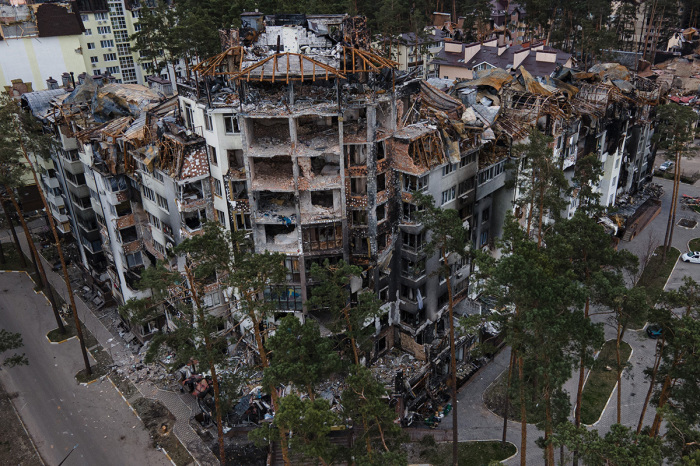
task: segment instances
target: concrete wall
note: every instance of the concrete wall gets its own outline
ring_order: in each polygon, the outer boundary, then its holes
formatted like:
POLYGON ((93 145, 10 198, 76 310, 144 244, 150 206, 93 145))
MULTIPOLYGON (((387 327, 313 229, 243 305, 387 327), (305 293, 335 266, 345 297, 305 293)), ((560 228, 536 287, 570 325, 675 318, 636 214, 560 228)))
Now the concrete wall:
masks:
POLYGON ((50 76, 59 81, 62 73, 67 72, 74 72, 76 76, 86 70, 83 56, 75 50, 80 48, 80 35, 68 36, 33 38, 11 39, 0 41, 0 86, 10 85, 12 79, 21 79, 25 82, 31 82, 34 90, 46 90, 46 81, 50 76))

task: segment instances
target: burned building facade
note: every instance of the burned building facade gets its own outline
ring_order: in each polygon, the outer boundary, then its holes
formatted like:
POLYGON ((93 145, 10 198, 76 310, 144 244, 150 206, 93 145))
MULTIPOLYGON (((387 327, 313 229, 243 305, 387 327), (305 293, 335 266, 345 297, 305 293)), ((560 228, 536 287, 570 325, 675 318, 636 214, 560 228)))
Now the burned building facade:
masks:
MULTIPOLYGON (((246 30, 222 32, 226 50, 195 68, 201 79, 177 85, 180 103, 192 130, 207 140, 217 220, 232 230, 249 229, 256 250, 285 253, 289 280, 269 289, 266 296, 276 304, 278 319, 287 313, 328 323, 324 310, 311 309, 305 304, 313 294, 312 265, 343 261, 361 267, 362 274, 352 286, 352 292, 371 291, 383 302, 384 315, 373 323, 376 342, 370 360, 397 346, 427 364, 431 354, 428 347, 449 328, 446 317, 447 293, 445 278, 438 275, 439 257, 423 252, 430 237, 417 220, 413 192, 431 193, 437 205, 460 211, 468 229, 473 209, 478 158, 478 137, 457 122, 465 108, 462 102, 416 79, 409 79, 396 71, 396 64, 370 51, 365 31, 354 28, 354 19, 343 15, 271 16, 245 14, 246 30)), ((468 261, 451 257, 454 292, 466 291, 468 280, 468 261)))

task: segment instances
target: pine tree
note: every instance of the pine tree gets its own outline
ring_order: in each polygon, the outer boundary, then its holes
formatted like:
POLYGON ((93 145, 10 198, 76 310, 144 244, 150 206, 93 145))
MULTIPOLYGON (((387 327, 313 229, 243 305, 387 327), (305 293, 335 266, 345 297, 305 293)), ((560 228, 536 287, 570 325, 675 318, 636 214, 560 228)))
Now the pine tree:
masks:
POLYGON ((268 339, 266 347, 270 352, 270 365, 264 370, 263 383, 267 386, 292 383, 296 386, 304 388, 312 401, 315 400, 315 386, 340 369, 340 360, 330 339, 322 338, 318 325, 314 320, 308 319, 302 324, 295 316, 290 315, 283 318, 276 329, 274 335, 268 339))
POLYGON ((147 352, 146 362, 153 362, 164 345, 175 350, 176 358, 174 365, 178 367, 192 360, 199 360, 210 372, 213 386, 215 418, 217 427, 220 463, 225 464, 226 460, 223 432, 223 411, 220 378, 220 370, 226 367, 226 339, 219 329, 225 326, 225 316, 214 314, 205 309, 204 299, 205 287, 214 284, 217 291, 225 288, 222 282, 231 272, 230 240, 218 223, 206 222, 203 234, 185 240, 174 248, 173 253, 181 257, 184 262, 184 272, 171 270, 166 261, 145 270, 139 284, 140 288, 153 290, 150 297, 128 302, 120 311, 132 318, 149 320, 158 314, 166 300, 178 310, 179 317, 174 316, 177 327, 174 331, 154 336, 147 352))
POLYGON ((673 103, 668 103, 657 108, 657 117, 659 125, 654 134, 654 139, 660 149, 666 150, 667 157, 675 159, 672 205, 669 214, 663 247, 662 264, 666 259, 667 253, 672 244, 679 190, 682 158, 694 156, 696 151, 691 145, 694 139, 697 116, 693 109, 673 103))
POLYGON ((455 335, 454 308, 454 299, 451 281, 451 262, 454 262, 454 257, 465 257, 468 253, 468 239, 467 230, 458 212, 453 209, 443 209, 436 206, 432 196, 414 192, 413 197, 418 209, 417 218, 429 236, 429 240, 424 248, 425 253, 429 256, 436 252, 440 254, 441 261, 439 275, 445 278, 448 295, 448 308, 450 351, 450 374, 453 408, 453 464, 458 465, 458 413, 455 335))

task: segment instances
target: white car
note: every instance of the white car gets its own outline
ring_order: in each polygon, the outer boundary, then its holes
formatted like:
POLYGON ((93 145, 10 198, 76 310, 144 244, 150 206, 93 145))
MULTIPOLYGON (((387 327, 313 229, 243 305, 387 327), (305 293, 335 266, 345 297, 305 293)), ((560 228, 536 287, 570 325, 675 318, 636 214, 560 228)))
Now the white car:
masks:
POLYGON ((676 162, 670 161, 665 161, 659 166, 659 170, 661 171, 665 171, 669 170, 674 167, 675 163, 676 162))
POLYGON ((681 259, 685 262, 695 263, 699 263, 700 265, 700 251, 691 252, 693 251, 682 254, 681 259))

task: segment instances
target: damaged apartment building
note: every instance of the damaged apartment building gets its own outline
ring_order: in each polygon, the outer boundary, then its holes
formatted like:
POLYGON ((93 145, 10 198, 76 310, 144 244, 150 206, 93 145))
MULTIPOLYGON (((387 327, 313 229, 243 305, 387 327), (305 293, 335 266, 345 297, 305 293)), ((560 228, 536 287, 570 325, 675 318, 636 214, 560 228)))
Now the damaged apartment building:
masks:
MULTIPOLYGON (((221 31, 224 51, 195 67, 198 79, 178 84, 178 94, 186 127, 205 139, 210 162, 215 218, 231 230, 249 230, 257 251, 275 251, 285 254, 289 281, 269 289, 266 296, 276 304, 279 317, 292 312, 300 318, 316 318, 322 325, 329 320, 324 310, 310 309, 304 304, 313 293, 311 265, 342 260, 362 268, 361 280, 354 283, 351 291, 370 290, 383 301, 384 316, 375 321, 375 347, 368 356, 368 362, 396 347, 404 351, 430 370, 446 374, 446 352, 438 352, 437 364, 430 363, 432 342, 439 342, 448 328, 446 284, 435 272, 439 266, 438 257, 424 254, 428 234, 417 221, 413 192, 430 193, 438 205, 459 210, 468 228, 475 196, 479 138, 459 121, 465 104, 425 83, 397 72, 396 64, 372 52, 364 19, 340 15, 270 15, 244 13, 242 30, 221 31)), ((468 261, 452 258, 453 286, 456 293, 467 289, 469 270, 468 261)))
MULTIPOLYGON (((417 411, 445 388, 449 359, 446 281, 437 272, 441 264, 438 254, 425 254, 430 235, 418 221, 414 193, 430 194, 439 207, 457 210, 476 247, 491 247, 501 232, 506 211, 524 217, 514 206, 521 193, 508 182, 528 167, 513 150, 535 128, 554 138, 553 154, 571 181, 580 158, 594 152, 603 164, 604 175, 596 187, 605 206, 616 205, 619 197, 641 191, 653 165, 653 109, 659 98, 659 86, 617 65, 601 65, 582 74, 553 64, 552 76, 528 73, 526 60, 516 69, 474 70, 470 80, 416 79, 397 70, 397 64, 372 52, 365 19, 343 15, 270 15, 243 13, 241 29, 220 31, 223 51, 192 68, 193 79, 177 83, 177 96, 169 98, 148 87, 81 78, 75 90, 24 99, 36 102, 35 115, 43 119, 63 147, 56 156, 62 170, 53 172, 67 192, 83 190, 66 198, 72 219, 85 209, 85 231, 74 221, 86 259, 83 264, 119 305, 144 293, 135 287, 143 269, 168 256, 167 251, 186 238, 199 234, 205 221, 216 221, 230 231, 246 230, 257 250, 284 253, 288 279, 264 292, 277 311, 268 325, 287 314, 316 319, 327 336, 328 313, 305 305, 314 292, 311 265, 345 261, 363 270, 351 286, 351 292, 372 291, 383 303, 383 316, 366 324, 375 328, 375 343, 364 360, 392 391, 403 412, 417 411)), ((246 339, 249 327, 214 281, 206 287, 204 301, 212 312, 228 313, 230 327, 246 339)), ((451 284, 462 313, 470 285, 469 260, 450 256, 451 284)), ((129 322, 133 334, 142 341, 157 329, 174 326, 177 303, 173 298, 160 315, 147 322, 129 322)), ((474 370, 468 351, 475 337, 461 337, 457 343, 458 376, 464 381, 474 370)), ((565 216, 572 216, 578 203, 573 189, 565 216)), ((181 271, 181 258, 168 258, 181 271)))
MULTIPOLYGON (((149 291, 138 290, 137 284, 144 269, 167 257, 167 251, 185 239, 201 233, 205 220, 214 220, 209 162, 204 139, 188 130, 183 124, 177 98, 169 98, 143 85, 111 83, 84 76, 74 90, 62 88, 24 95, 24 102, 53 134, 56 141, 55 165, 44 173, 56 177, 60 188, 48 191, 64 198, 70 220, 74 224, 73 233, 83 257, 83 265, 93 283, 118 305, 147 296, 149 291)), ((169 312, 175 312, 176 302, 164 308, 162 314, 145 322, 125 322, 134 337, 143 342, 155 331, 174 323, 169 312)), ((214 310, 225 307, 221 292, 215 284, 205 289, 204 302, 214 310)), ((172 267, 181 266, 179 258, 170 259, 172 267)))

